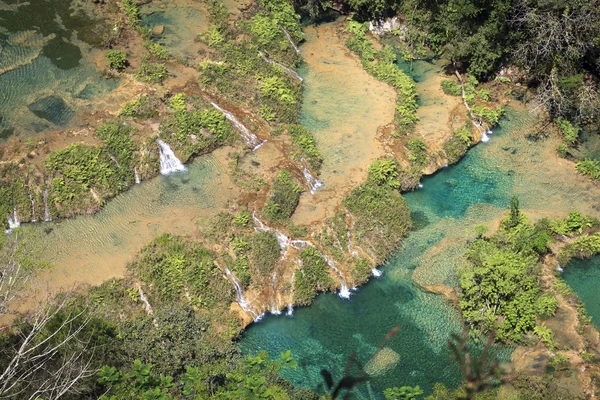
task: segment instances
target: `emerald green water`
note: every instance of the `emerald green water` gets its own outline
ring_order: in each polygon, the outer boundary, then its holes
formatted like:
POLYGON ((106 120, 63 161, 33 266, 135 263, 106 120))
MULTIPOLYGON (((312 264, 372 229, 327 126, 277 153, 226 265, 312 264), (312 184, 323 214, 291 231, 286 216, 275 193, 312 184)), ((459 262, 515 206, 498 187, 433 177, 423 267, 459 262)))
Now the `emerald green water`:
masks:
POLYGON ((563 278, 568 284, 578 295, 585 305, 587 311, 596 327, 600 328, 600 293, 599 289, 600 275, 600 256, 596 256, 589 259, 583 260, 579 260, 575 259, 568 264, 563 274, 563 278))
POLYGON ((12 0, 0 0, 0 139, 15 134, 26 134, 63 128, 70 122, 76 111, 92 107, 92 102, 118 86, 118 79, 106 80, 96 65, 95 58, 100 55, 101 33, 112 27, 106 27, 101 19, 93 19, 80 7, 94 7, 85 3, 62 0, 38 0, 27 2, 12 0))
MULTIPOLYGON (((371 386, 376 392, 392 386, 419 385, 428 393, 436 381, 455 387, 461 379, 456 362, 451 360, 447 342, 451 334, 460 332, 458 313, 443 297, 423 291, 419 285, 456 285, 456 268, 461 265, 468 241, 475 238, 474 228, 481 223, 489 226, 503 214, 512 195, 519 196, 522 208, 532 217, 562 215, 575 208, 593 215, 599 215, 600 194, 594 185, 576 175, 571 165, 557 165, 555 151, 558 141, 551 139, 536 142, 527 138, 535 129, 536 116, 525 110, 509 108, 505 118, 491 136, 490 142, 479 144, 459 163, 422 180, 423 188, 405 195, 415 220, 415 228, 392 259, 383 266, 384 275, 357 290, 348 302, 332 294, 321 294, 313 306, 296 310, 293 318, 269 316, 248 328, 240 343, 245 353, 267 350, 273 357, 290 348, 300 363, 299 369, 281 372, 295 384, 319 390, 323 387, 320 369, 327 368, 340 380, 351 353, 356 352, 359 363, 365 364, 391 328, 397 325, 401 328, 386 346, 399 355, 398 363, 372 379, 371 386)), ((327 121, 320 121, 321 125, 311 126, 317 139, 327 121)), ((509 358, 510 349, 498 349, 500 358, 505 360, 509 358)), ((310 103, 307 89, 305 103, 310 103)), ((304 121, 310 121, 310 116, 305 116, 304 121)), ((329 97, 332 93, 319 93, 329 97)))

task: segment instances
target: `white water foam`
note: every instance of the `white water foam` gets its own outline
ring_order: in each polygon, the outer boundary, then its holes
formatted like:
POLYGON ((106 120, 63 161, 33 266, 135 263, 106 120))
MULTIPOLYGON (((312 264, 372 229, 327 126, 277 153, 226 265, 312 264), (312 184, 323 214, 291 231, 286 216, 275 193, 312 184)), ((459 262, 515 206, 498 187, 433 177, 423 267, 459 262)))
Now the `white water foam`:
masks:
POLYGON ((156 140, 160 147, 160 173, 163 175, 168 175, 177 172, 182 172, 187 170, 187 169, 176 156, 168 144, 158 138, 157 140, 156 140))

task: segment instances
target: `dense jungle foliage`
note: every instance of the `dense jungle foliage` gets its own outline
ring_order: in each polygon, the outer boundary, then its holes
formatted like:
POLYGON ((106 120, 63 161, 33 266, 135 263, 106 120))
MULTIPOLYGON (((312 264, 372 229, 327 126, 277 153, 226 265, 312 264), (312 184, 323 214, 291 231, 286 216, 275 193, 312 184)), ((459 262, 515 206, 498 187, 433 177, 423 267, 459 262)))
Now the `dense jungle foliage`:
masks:
MULTIPOLYGON (((406 52, 412 57, 424 57, 428 49, 438 56, 450 60, 454 67, 481 80, 493 79, 501 68, 514 66, 520 69, 526 82, 537 89, 538 95, 552 115, 577 121, 596 122, 599 116, 598 79, 600 75, 600 9, 597 1, 573 0, 562 1, 516 0, 454 0, 432 1, 402 0, 341 0, 336 6, 344 11, 353 13, 358 21, 369 21, 399 15, 404 27, 396 32, 406 43, 406 52)), ((295 5, 313 15, 318 15, 327 11, 333 4, 325 0, 296 0, 295 5)))
POLYGON ((600 251, 598 235, 580 235, 586 230, 597 227, 600 223, 573 210, 566 219, 549 220, 545 218, 533 224, 519 209, 518 200, 513 198, 510 211, 503 219, 497 232, 488 238, 480 238, 471 244, 467 253, 469 264, 460 271, 460 305, 464 319, 470 324, 472 334, 495 332, 496 339, 503 342, 523 342, 526 335, 535 334, 543 340, 549 341, 548 336, 551 332, 539 321, 554 315, 557 305, 556 301, 551 294, 542 290, 541 281, 541 258, 550 252, 550 245, 558 235, 579 236, 576 240, 562 249, 557 258, 566 264, 571 256, 588 257, 600 251))

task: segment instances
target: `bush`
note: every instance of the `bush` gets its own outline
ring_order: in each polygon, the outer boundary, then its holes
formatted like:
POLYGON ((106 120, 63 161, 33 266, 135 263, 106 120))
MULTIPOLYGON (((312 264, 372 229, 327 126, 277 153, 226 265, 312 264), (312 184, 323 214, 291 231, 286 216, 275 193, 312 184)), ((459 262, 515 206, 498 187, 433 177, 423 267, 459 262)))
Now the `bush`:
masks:
POLYGON ((493 126, 497 124, 500 118, 504 114, 505 110, 503 106, 495 109, 490 109, 484 106, 473 106, 472 109, 473 114, 481 118, 491 126, 493 126))
POLYGON ((310 305, 318 292, 332 290, 335 286, 335 282, 329 274, 329 267, 325 259, 314 247, 309 247, 300 254, 300 259, 302 263, 302 268, 295 271, 294 288, 294 304, 301 305, 310 305))
POLYGON ((130 101, 125 104, 119 113, 120 116, 124 116, 140 118, 150 118, 154 117, 158 115, 158 111, 157 109, 161 103, 159 99, 143 95, 135 99, 130 101))
POLYGON ((159 83, 163 81, 166 77, 167 72, 164 64, 160 63, 150 62, 147 56, 143 55, 142 58, 141 63, 138 69, 136 70, 135 75, 136 78, 141 81, 151 83, 159 83))
POLYGON ((264 209, 264 216, 269 220, 283 222, 289 218, 293 213, 299 201, 300 195, 302 188, 288 171, 282 170, 277 176, 271 188, 271 195, 264 209))
POLYGON ((444 93, 448 95, 455 96, 460 96, 462 95, 462 91, 461 86, 460 84, 454 81, 450 80, 442 80, 441 82, 441 86, 444 93))
POLYGON ((292 139, 292 143, 298 148, 299 158, 304 158, 308 163, 314 173, 318 173, 322 164, 323 160, 322 156, 316 145, 313 135, 306 128, 301 125, 292 124, 288 126, 288 131, 292 139))
POLYGON ((408 159, 414 166, 420 167, 424 167, 427 163, 427 147, 425 143, 421 139, 417 138, 413 138, 409 140, 406 146, 410 152, 408 159))
POLYGON ((576 170, 580 173, 589 177, 596 180, 600 180, 600 161, 596 160, 586 159, 576 163, 576 170))
POLYGON ((399 245, 401 240, 408 232, 412 224, 408 207, 405 200, 398 191, 388 186, 364 185, 355 189, 344 199, 343 204, 353 215, 356 219, 354 224, 356 241, 361 248, 372 256, 377 263, 383 262, 399 245))
POLYGON ((153 42, 150 40, 146 40, 145 42, 144 40, 144 45, 150 54, 155 58, 161 60, 166 60, 170 58, 171 57, 168 51, 159 43, 153 42))
POLYGON ((573 125, 567 120, 559 118, 555 121, 558 127, 563 136, 564 141, 570 146, 572 146, 577 142, 579 133, 579 128, 573 125))
POLYGON ((105 55, 107 62, 107 66, 112 69, 120 70, 126 67, 127 63, 127 58, 125 52, 121 50, 108 50, 105 55))
POLYGON ((399 174, 397 161, 393 158, 386 158, 384 159, 376 160, 369 165, 368 170, 368 175, 366 183, 368 185, 383 186, 387 186, 393 189, 400 189, 401 184, 398 178, 399 174))

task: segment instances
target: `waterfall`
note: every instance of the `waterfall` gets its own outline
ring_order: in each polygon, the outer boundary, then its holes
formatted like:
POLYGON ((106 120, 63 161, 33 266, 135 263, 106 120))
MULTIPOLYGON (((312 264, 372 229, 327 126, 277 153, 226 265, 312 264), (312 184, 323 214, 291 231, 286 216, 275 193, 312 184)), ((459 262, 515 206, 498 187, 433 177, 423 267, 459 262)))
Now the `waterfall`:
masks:
POLYGON ((253 149, 253 151, 257 149, 263 145, 266 142, 255 135, 245 126, 231 113, 223 109, 213 102, 209 103, 216 109, 222 113, 223 113, 227 120, 229 120, 240 133, 245 142, 246 142, 247 146, 253 149))
POLYGON ((44 221, 48 222, 51 221, 50 212, 49 213, 48 202, 48 189, 45 189, 43 196, 44 208, 44 221))
POLYGON ((266 57, 266 56, 262 51, 258 51, 260 55, 264 61, 270 64, 275 65, 283 69, 291 75, 293 76, 302 82, 303 82, 303 78, 295 71, 285 66, 266 57))
POLYGON ((140 184, 141 182, 137 169, 137 167, 134 167, 134 172, 135 182, 136 184, 140 184))
POLYGON ((163 175, 168 175, 172 173, 186 171, 186 168, 181 162, 175 155, 169 145, 160 139, 156 139, 156 140, 160 147, 160 173, 163 175))
POLYGON ((119 163, 115 157, 109 152, 108 153, 108 154, 111 159, 116 165, 120 170, 121 168, 121 167, 119 163))
POLYGON ((15 206, 12 218, 10 213, 7 214, 8 223, 9 227, 9 231, 11 231, 13 229, 20 227, 20 223, 17 212, 16 208, 15 206))
POLYGON ((292 317, 293 315, 293 302, 294 286, 295 274, 295 270, 292 274, 291 281, 290 301, 289 303, 288 303, 286 315, 289 317, 292 317))
POLYGON ((418 186, 419 189, 421 189, 425 186, 424 185, 419 183, 418 186))
POLYGON ((492 134, 492 131, 488 129, 487 132, 482 132, 482 135, 481 142, 488 142, 490 139, 488 135, 492 134))
POLYGON ((263 314, 259 315, 253 310, 250 308, 250 304, 245 298, 241 286, 229 269, 225 268, 226 275, 230 280, 234 286, 236 293, 236 301, 244 311, 251 314, 256 322, 262 319, 263 314))
POLYGON ((381 271, 376 268, 372 268, 371 272, 374 277, 381 277, 382 273, 382 271, 381 271))
POLYGON ((347 230, 347 235, 348 243, 347 247, 352 256, 358 257, 359 255, 357 251, 353 250, 353 246, 351 238, 351 234, 350 230, 347 230))
POLYGON ((324 254, 323 255, 327 263, 337 275, 340 278, 341 282, 341 287, 338 296, 344 299, 349 299, 349 298, 351 294, 346 283, 346 281, 343 276, 339 270, 335 265, 335 263, 328 255, 324 254))
POLYGON ((306 166, 304 166, 303 170, 303 174, 308 185, 309 185, 310 191, 311 194, 314 195, 316 191, 320 188, 324 186, 324 184, 319 180, 313 176, 312 175, 308 170, 306 166))
POLYGON ((33 223, 37 222, 37 220, 35 210, 35 205, 34 200, 30 191, 29 195, 31 203, 32 209, 32 215, 31 222, 33 223))
POLYGON ((300 52, 299 48, 298 48, 289 34, 284 28, 280 26, 280 28, 285 35, 289 41, 291 45, 292 45, 296 52, 296 53, 300 53, 300 52))

